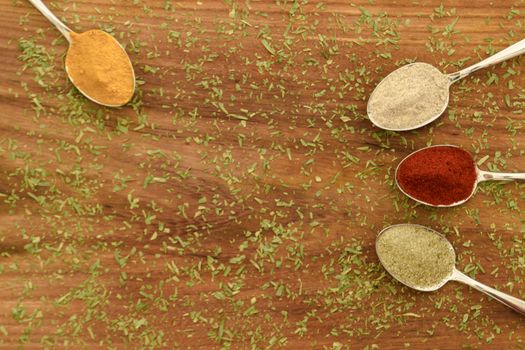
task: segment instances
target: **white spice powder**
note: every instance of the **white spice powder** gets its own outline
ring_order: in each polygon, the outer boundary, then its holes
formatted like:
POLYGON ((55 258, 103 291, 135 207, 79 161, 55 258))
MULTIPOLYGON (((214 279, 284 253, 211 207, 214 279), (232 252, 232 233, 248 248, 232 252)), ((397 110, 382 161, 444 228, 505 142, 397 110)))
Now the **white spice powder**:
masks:
POLYGON ((424 125, 432 120, 444 111, 448 101, 450 79, 430 64, 422 63, 413 63, 400 68, 388 75, 374 90, 369 100, 367 108, 369 118, 373 123, 382 128, 396 130, 413 129, 424 125))

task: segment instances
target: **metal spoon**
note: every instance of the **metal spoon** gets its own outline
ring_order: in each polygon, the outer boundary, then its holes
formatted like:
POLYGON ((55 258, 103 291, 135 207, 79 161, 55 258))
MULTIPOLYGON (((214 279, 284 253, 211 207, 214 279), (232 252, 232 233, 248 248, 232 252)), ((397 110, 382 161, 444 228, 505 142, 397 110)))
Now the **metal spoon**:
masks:
POLYGON ((426 147, 418 150, 410 154, 400 161, 395 172, 395 179, 397 187, 408 197, 415 201, 428 206, 439 207, 451 207, 461 205, 470 199, 476 192, 478 184, 485 181, 504 181, 525 180, 525 173, 503 173, 480 170, 472 157, 472 162, 475 167, 477 176, 476 179, 472 185, 472 190, 469 196, 460 201, 447 205, 435 205, 414 197, 406 192, 398 182, 398 171, 403 162, 417 153, 431 148, 442 147, 448 147, 461 148, 454 145, 433 145, 435 146, 426 147))
MULTIPOLYGON (((376 241, 376 252, 383 267, 399 282, 411 288, 425 292, 436 291, 449 281, 457 281, 467 285, 493 298, 523 315, 525 315, 525 301, 522 300, 487 286, 469 277, 453 266, 448 276, 434 286, 427 288, 421 288, 417 286, 411 285, 391 272, 381 259, 378 249, 378 243, 382 234, 383 234, 394 227, 404 226, 411 227, 420 227, 440 237, 449 247, 455 258, 455 252, 453 247, 446 237, 436 231, 424 226, 409 224, 401 224, 399 225, 395 225, 384 228, 378 235, 376 241)), ((412 263, 418 263, 420 262, 414 261, 412 263)))
MULTIPOLYGON (((46 6, 41 0, 29 0, 29 2, 41 12, 60 32, 66 39, 71 46, 72 40, 71 34, 73 31, 68 27, 53 14, 46 6)), ((98 104, 109 107, 119 107, 127 103, 128 101, 117 105, 113 104, 107 104, 97 100, 80 89, 71 76, 66 65, 65 69, 67 73, 70 80, 81 93, 86 97, 92 101, 98 104)), ((133 87, 135 87, 135 75, 132 64, 127 54, 124 49, 117 40, 110 36, 118 45, 126 55, 128 59, 132 74, 133 83, 133 87)), ((131 99, 133 94, 131 94, 130 99, 131 99)))
MULTIPOLYGON (((416 125, 405 127, 394 128, 383 125, 370 113, 370 101, 374 99, 374 94, 379 86, 390 78, 393 72, 386 76, 376 87, 370 96, 367 106, 367 113, 370 121, 378 127, 386 130, 397 131, 405 131, 417 129, 430 123, 437 119, 445 110, 447 108, 449 101, 449 89, 452 84, 461 79, 478 70, 501 62, 522 54, 525 53, 525 39, 522 40, 487 58, 475 64, 454 73, 448 74, 442 74, 449 79, 449 85, 442 88, 447 91, 443 91, 447 96, 439 113, 416 125)), ((425 63, 412 63, 415 64, 427 64, 425 63)))

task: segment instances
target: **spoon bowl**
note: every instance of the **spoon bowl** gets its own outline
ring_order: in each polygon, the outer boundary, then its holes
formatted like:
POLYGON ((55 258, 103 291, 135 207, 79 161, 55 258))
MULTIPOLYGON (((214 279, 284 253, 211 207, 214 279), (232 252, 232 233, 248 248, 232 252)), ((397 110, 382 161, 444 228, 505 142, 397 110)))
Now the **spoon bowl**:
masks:
MULTIPOLYGON (((367 114, 371 122, 379 128, 391 131, 407 131, 417 129, 426 125, 436 120, 448 107, 450 95, 449 90, 454 80, 449 76, 440 72, 437 68, 427 63, 417 62, 406 65, 395 70, 386 76, 375 88, 369 98, 367 105, 367 114), (404 70, 416 69, 417 68, 428 70, 438 76, 438 80, 444 83, 437 84, 441 102, 441 105, 434 108, 430 115, 424 115, 418 114, 418 118, 419 122, 415 122, 409 125, 403 126, 392 126, 379 119, 373 111, 375 103, 378 98, 376 97, 384 87, 389 91, 389 85, 397 85, 398 75, 404 70)), ((393 97, 389 95, 389 98, 394 100, 405 99, 410 103, 412 108, 417 108, 417 104, 422 97, 430 100, 434 98, 429 91, 422 86, 416 86, 416 89, 412 89, 413 92, 421 95, 408 94, 404 93, 402 97, 398 96, 393 97)), ((403 81, 405 85, 419 84, 424 83, 431 84, 435 84, 433 77, 427 75, 423 77, 424 81, 414 76, 411 77, 411 83, 403 81)), ((392 101, 387 105, 390 107, 400 101, 392 101)), ((406 92, 408 89, 402 90, 406 92)), ((397 93, 401 93, 400 89, 397 93)))
POLYGON ((434 234, 440 238, 442 242, 446 244, 452 255, 454 260, 456 259, 455 252, 451 243, 447 240, 445 236, 438 232, 434 230, 421 225, 413 224, 398 224, 389 226, 383 229, 377 236, 375 244, 375 248, 380 262, 388 273, 394 277, 397 281, 411 288, 419 291, 426 292, 436 291, 448 282, 452 277, 454 273, 454 267, 452 266, 448 275, 437 283, 431 286, 419 286, 408 281, 397 274, 392 270, 388 266, 388 264, 384 262, 380 253, 379 243, 383 234, 395 228, 419 228, 425 230, 434 234))
POLYGON ((67 52, 65 62, 65 68, 68 75, 69 79, 81 93, 93 102, 109 107, 119 107, 129 102, 133 96, 136 83, 133 67, 129 57, 125 50, 117 40, 109 34, 100 30, 96 29, 80 33, 71 33, 72 42, 67 52), (84 71, 83 66, 78 63, 86 60, 99 67, 105 67, 105 74, 98 74, 95 72, 84 71), (120 70, 122 74, 115 75, 116 68, 107 65, 112 59, 124 64, 125 70, 121 66, 120 70), (86 45, 86 41, 89 43, 94 43, 100 41, 105 45, 97 51, 90 48, 94 45, 86 45), (126 89, 110 89, 110 86, 117 80, 126 89), (91 83, 87 86, 87 90, 82 87, 86 85, 86 80, 91 83), (100 87, 93 90, 93 86, 100 87), (85 43, 79 44, 82 40, 85 43))
MULTIPOLYGON (((525 301, 507 294, 485 285, 471 278, 460 271, 452 264, 449 269, 449 272, 432 286, 422 287, 414 284, 399 276, 390 268, 389 263, 384 261, 381 255, 380 243, 383 235, 393 230, 418 228, 423 230, 430 235, 433 235, 450 250, 452 260, 455 261, 456 257, 453 246, 444 235, 432 229, 421 225, 407 224, 399 224, 384 228, 377 236, 375 246, 378 257, 381 264, 390 275, 396 280, 406 286, 419 291, 426 292, 431 292, 436 291, 445 285, 448 281, 456 281, 467 285, 497 300, 520 314, 525 315, 525 301)), ((418 267, 425 267, 424 264, 427 261, 420 261, 421 256, 417 255, 410 262, 418 265, 418 267)), ((434 268, 434 266, 428 266, 427 269, 434 268)), ((440 256, 433 257, 439 260, 440 256)), ((406 249, 410 247, 400 247, 406 249)))
MULTIPOLYGON (((407 131, 417 129, 431 123, 441 116, 448 106, 449 100, 449 89, 452 84, 476 71, 512 58, 525 53, 525 38, 520 41, 515 43, 501 51, 475 64, 454 73, 448 74, 441 73, 438 69, 429 64, 419 62, 406 65, 395 70, 386 76, 376 87, 371 94, 367 104, 367 114, 371 122, 379 128, 391 131, 407 131), (432 67, 435 70, 429 70, 430 72, 437 71, 448 81, 448 84, 440 84, 439 89, 442 95, 438 96, 442 99, 442 104, 436 103, 442 108, 432 108, 428 115, 421 116, 422 119, 414 121, 405 125, 397 126, 390 125, 380 120, 374 114, 371 107, 376 101, 376 95, 379 90, 387 84, 393 82, 400 70, 414 67, 414 65, 425 65, 426 68, 432 67)), ((410 86, 406 86, 406 81, 401 81, 401 86, 392 90, 395 93, 399 95, 398 91, 410 91, 410 86)), ((404 94, 401 98, 402 100, 410 98, 410 94, 404 94)), ((424 75, 423 79, 430 79, 424 75)), ((392 103, 399 103, 396 101, 389 101, 392 103)), ((423 93, 423 97, 429 98, 423 93)), ((415 103, 419 102, 416 99, 415 103)), ((408 100, 405 102, 412 102, 408 100)), ((408 81, 411 81, 409 77, 408 81)))
POLYGON ((459 150, 463 150, 458 146, 445 144, 443 145, 436 145, 423 148, 413 152, 401 160, 395 170, 395 179, 396 185, 404 195, 417 202, 429 206, 444 208, 458 206, 463 204, 469 200, 476 192, 479 183, 487 181, 502 181, 525 180, 525 173, 504 173, 484 171, 478 167, 473 157, 471 156, 472 165, 475 170, 475 177, 473 180, 471 190, 468 195, 465 195, 462 199, 449 204, 434 204, 417 197, 407 192, 403 186, 399 181, 399 175, 400 169, 405 162, 413 157, 420 152, 423 152, 435 148, 454 148, 459 150))

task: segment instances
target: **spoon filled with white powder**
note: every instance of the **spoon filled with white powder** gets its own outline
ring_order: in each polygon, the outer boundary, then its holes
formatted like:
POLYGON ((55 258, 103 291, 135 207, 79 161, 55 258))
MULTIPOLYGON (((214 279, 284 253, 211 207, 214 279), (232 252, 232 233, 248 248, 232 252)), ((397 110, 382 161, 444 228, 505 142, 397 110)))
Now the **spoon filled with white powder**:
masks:
POLYGON ((519 55, 525 52, 525 38, 492 56, 478 63, 451 74, 444 74, 432 65, 420 62, 409 64, 399 68, 388 75, 378 84, 370 96, 367 107, 367 113, 370 120, 378 127, 386 130, 399 131, 405 131, 417 129, 434 121, 445 111, 449 102, 449 88, 453 83, 477 70, 490 66, 519 55))

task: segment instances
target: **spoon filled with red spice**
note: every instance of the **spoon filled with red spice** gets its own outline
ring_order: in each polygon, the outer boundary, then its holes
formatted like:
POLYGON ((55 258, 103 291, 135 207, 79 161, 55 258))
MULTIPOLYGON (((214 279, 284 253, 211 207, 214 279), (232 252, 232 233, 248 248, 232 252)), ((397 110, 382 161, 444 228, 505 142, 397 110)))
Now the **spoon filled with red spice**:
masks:
POLYGON ((463 204, 472 197, 476 190, 478 183, 491 180, 500 181, 525 180, 525 173, 501 173, 485 171, 479 169, 470 153, 456 146, 450 145, 439 145, 423 148, 410 154, 399 163, 395 173, 396 184, 403 193, 412 199, 425 205, 439 207, 450 207, 463 204))

